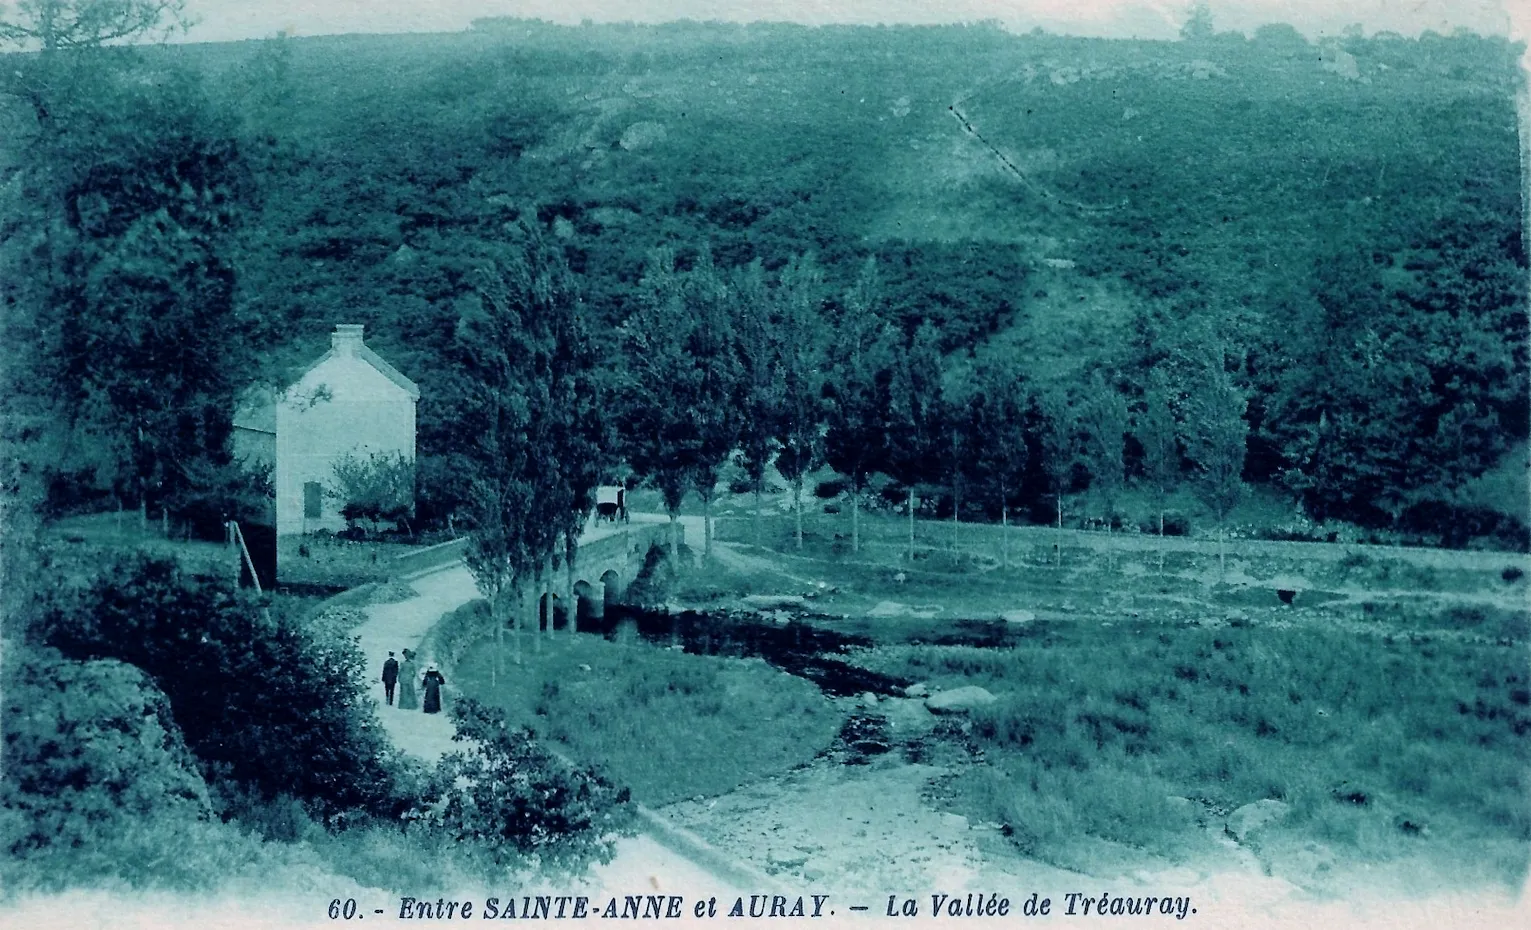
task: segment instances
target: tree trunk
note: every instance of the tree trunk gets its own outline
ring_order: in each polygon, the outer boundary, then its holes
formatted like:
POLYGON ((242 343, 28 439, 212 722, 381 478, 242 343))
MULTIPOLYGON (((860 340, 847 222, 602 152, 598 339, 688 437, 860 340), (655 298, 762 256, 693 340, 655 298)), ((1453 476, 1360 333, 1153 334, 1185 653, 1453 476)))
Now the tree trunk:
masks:
POLYGON ((140 525, 140 536, 147 535, 147 507, 146 496, 141 490, 139 507, 140 525))
POLYGON ((1219 582, 1221 583, 1225 578, 1226 569, 1225 558, 1225 529, 1223 521, 1220 520, 1218 530, 1219 582))
POLYGON ((1002 503, 1002 535, 1001 539, 1002 559, 1002 567, 1008 570, 1008 553, 1009 545, 1008 522, 1008 506, 1002 503))
POLYGON ((1057 555, 1056 565, 1061 569, 1062 557, 1062 539, 1061 532, 1062 528, 1061 513, 1061 490, 1056 497, 1057 517, 1057 536, 1055 544, 1057 555))
POLYGON ((577 611, 578 603, 575 591, 575 560, 577 556, 577 550, 571 538, 566 538, 565 560, 566 575, 565 590, 567 599, 565 604, 566 630, 571 635, 578 632, 577 623, 577 611))
POLYGON ((495 631, 495 640, 494 659, 491 669, 491 687, 492 691, 496 688, 502 659, 503 630, 504 626, 502 609, 502 595, 498 594, 490 598, 490 607, 491 621, 494 625, 495 631))
POLYGON ((1159 537, 1158 570, 1161 576, 1164 572, 1164 529, 1165 525, 1164 518, 1164 512, 1161 506, 1159 513, 1159 537))
POLYGON ((757 548, 762 546, 762 490, 763 478, 755 481, 754 495, 755 499, 754 518, 754 543, 757 548))
POLYGON ((960 505, 961 501, 960 494, 960 490, 954 487, 954 497, 953 504, 954 508, 953 519, 953 532, 952 549, 954 553, 960 553, 960 505))
POLYGON ((678 513, 674 510, 669 510, 670 521, 669 530, 669 536, 670 552, 672 561, 678 568, 678 513))
POLYGON ((522 665, 521 617, 525 610, 526 593, 523 583, 518 580, 514 593, 515 601, 511 622, 512 626, 513 652, 513 661, 517 666, 522 665))
POLYGON ((851 496, 852 512, 852 535, 853 553, 859 554, 859 502, 860 492, 853 489, 851 496))
POLYGON ((915 497, 914 489, 911 486, 908 490, 907 504, 908 518, 908 560, 912 564, 914 560, 915 548, 914 521, 915 497))
POLYGON ((551 577, 552 573, 551 560, 551 554, 546 558, 544 571, 540 573, 540 578, 538 586, 538 602, 539 612, 536 641, 537 651, 541 651, 543 638, 542 615, 545 610, 547 630, 550 635, 553 623, 553 607, 551 577))
POLYGON ((710 511, 710 495, 703 495, 702 499, 704 512, 704 537, 703 558, 704 562, 710 560, 711 553, 712 533, 712 521, 710 511))
POLYGON ((794 481, 794 503, 796 548, 800 551, 803 547, 803 531, 801 497, 802 485, 802 476, 800 475, 794 481))

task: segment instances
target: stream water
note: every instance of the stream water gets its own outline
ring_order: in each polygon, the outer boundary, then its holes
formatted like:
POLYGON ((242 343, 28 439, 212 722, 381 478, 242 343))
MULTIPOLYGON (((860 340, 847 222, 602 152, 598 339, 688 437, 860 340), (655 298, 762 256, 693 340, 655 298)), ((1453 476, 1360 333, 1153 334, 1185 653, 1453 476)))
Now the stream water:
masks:
POLYGON ((661 646, 677 646, 692 654, 761 658, 777 668, 816 683, 827 695, 850 696, 866 693, 899 696, 912 681, 867 670, 847 662, 848 655, 857 650, 892 644, 958 645, 1001 650, 1025 639, 1049 635, 1050 625, 1044 622, 1021 626, 986 620, 901 621, 892 623, 876 618, 831 618, 806 613, 783 622, 749 611, 729 610, 669 612, 613 605, 602 620, 593 621, 593 628, 614 639, 633 635, 661 646))

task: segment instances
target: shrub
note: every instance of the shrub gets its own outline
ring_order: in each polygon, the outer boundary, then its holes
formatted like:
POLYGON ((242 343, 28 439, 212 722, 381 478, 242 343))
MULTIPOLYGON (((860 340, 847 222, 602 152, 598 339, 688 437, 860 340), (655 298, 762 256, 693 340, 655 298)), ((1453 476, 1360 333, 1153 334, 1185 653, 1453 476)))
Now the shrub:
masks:
POLYGON ((534 854, 542 863, 581 869, 592 861, 609 862, 614 852, 613 833, 630 833, 632 812, 628 789, 618 789, 591 770, 573 770, 537 746, 530 730, 510 726, 502 712, 465 697, 454 704, 450 713, 457 730, 454 740, 467 744, 465 751, 448 754, 439 763, 434 790, 436 798, 429 826, 459 840, 483 845, 497 860, 534 854))
POLYGON ((361 686, 364 661, 351 641, 309 632, 292 616, 266 609, 262 600, 232 589, 226 582, 186 575, 174 561, 136 553, 110 566, 77 600, 53 606, 41 626, 47 643, 75 660, 117 659, 140 667, 167 696, 177 724, 207 775, 227 776, 250 786, 265 798, 291 793, 327 813, 358 807, 383 807, 391 803, 391 751, 361 686))
POLYGON ((1509 566, 1502 571, 1501 576, 1502 580, 1508 583, 1514 583, 1522 578, 1524 574, 1523 570, 1517 566, 1509 566))
POLYGON ((375 525, 387 522, 408 526, 408 520, 413 515, 416 475, 414 462, 397 453, 390 455, 374 453, 364 459, 353 455, 345 456, 333 466, 334 482, 328 493, 342 502, 341 513, 348 523, 348 529, 357 529, 358 521, 366 520, 375 525))

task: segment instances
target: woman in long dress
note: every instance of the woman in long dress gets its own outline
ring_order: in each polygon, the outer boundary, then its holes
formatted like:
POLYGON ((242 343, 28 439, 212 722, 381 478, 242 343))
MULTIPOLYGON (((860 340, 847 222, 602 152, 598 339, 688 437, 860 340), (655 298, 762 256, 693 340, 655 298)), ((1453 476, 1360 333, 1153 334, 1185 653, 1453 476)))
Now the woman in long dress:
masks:
POLYGON ((444 679, 434 663, 429 665, 422 679, 423 696, 423 711, 427 714, 439 713, 441 709, 441 687, 444 683, 444 679))
POLYGON ((419 700, 415 684, 418 667, 415 661, 415 653, 410 649, 403 650, 404 661, 401 665, 399 673, 397 707, 402 710, 414 710, 419 708, 419 700))

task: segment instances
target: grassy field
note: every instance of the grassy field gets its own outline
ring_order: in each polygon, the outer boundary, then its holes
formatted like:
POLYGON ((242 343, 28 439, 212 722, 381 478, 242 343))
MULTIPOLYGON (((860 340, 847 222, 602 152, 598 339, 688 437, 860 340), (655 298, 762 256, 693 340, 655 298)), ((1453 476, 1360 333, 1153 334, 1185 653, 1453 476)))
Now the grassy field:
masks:
POLYGON ((1095 838, 1169 854, 1188 852, 1196 824, 1265 798, 1291 805, 1277 839, 1313 841, 1371 862, 1439 853, 1451 861, 1474 848, 1483 866, 1509 881, 1524 875, 1531 822, 1526 799, 1531 723, 1524 639, 1508 646, 1469 642, 1438 633, 1361 635, 1317 628, 1058 623, 1032 623, 1023 639, 1005 649, 926 645, 886 647, 864 655, 863 662, 878 671, 923 680, 940 689, 979 684, 1000 696, 994 705, 974 712, 972 734, 989 763, 964 772, 953 803, 969 816, 1003 824, 1019 851, 1069 868, 1089 864, 1095 838))
POLYGON ((455 667, 454 683, 465 693, 506 709, 512 720, 529 726, 581 763, 596 765, 617 783, 630 787, 636 800, 653 806, 699 795, 719 795, 757 778, 806 762, 831 743, 844 717, 812 684, 774 669, 762 661, 689 655, 641 642, 611 642, 593 635, 559 635, 524 640, 518 666, 509 639, 500 647, 498 675, 493 641, 476 644, 455 667))
MULTIPOLYGON (((935 793, 950 810, 1000 826, 1014 852, 1088 872, 1106 859, 1161 858, 1184 861, 1219 853, 1224 818, 1244 805, 1268 799, 1286 805, 1282 819, 1242 840, 1269 870, 1317 888, 1343 864, 1383 864, 1399 873, 1464 876, 1517 884, 1525 877, 1531 846, 1531 681, 1524 555, 1245 541, 1231 546, 1225 575, 1209 545, 1177 539, 1159 568, 1157 538, 1068 531, 1061 568, 1047 528, 1016 530, 1008 569, 1001 565, 993 528, 960 526, 961 552, 951 552, 950 524, 919 523, 922 548, 913 565, 902 557, 904 521, 875 515, 863 523, 864 551, 853 556, 835 515, 820 514, 800 554, 793 545, 790 516, 766 521, 773 550, 733 549, 752 570, 696 573, 674 591, 687 604, 751 593, 796 594, 825 582, 833 592, 811 603, 835 629, 869 636, 877 643, 854 658, 868 669, 946 689, 978 684, 1000 698, 972 715, 969 728, 942 730, 964 761, 935 793), (1290 605, 1277 592, 1296 589, 1290 605)), ((723 520, 722 537, 752 539, 750 520, 723 520)))

